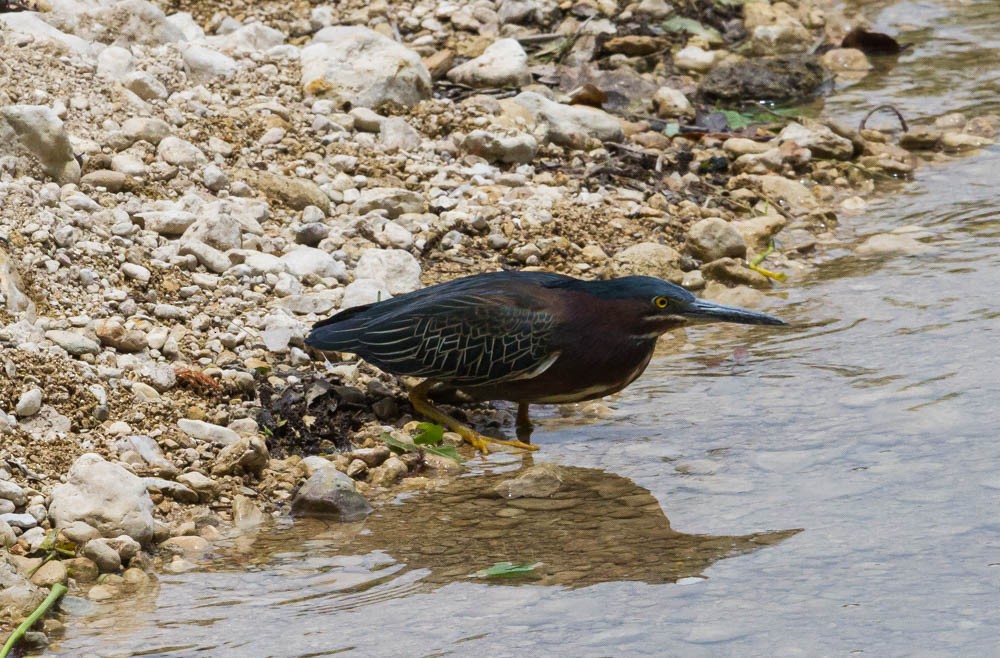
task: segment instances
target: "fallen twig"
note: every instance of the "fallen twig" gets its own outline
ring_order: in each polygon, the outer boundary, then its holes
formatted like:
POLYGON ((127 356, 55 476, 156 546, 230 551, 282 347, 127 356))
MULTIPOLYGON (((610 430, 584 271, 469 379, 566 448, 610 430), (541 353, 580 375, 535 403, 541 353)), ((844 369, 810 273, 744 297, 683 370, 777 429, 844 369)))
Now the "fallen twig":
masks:
POLYGON ((908 132, 908 125, 901 113, 896 107, 890 104, 885 104, 876 107, 866 114, 859 124, 859 131, 865 130, 867 120, 875 113, 884 110, 888 110, 895 114, 899 121, 902 128, 903 132, 908 132))
POLYGON ((51 589, 49 594, 46 598, 32 613, 28 618, 23 621, 7 640, 0 652, 0 658, 6 658, 17 643, 26 633, 48 610, 61 597, 68 591, 67 587, 60 583, 56 583, 51 589))

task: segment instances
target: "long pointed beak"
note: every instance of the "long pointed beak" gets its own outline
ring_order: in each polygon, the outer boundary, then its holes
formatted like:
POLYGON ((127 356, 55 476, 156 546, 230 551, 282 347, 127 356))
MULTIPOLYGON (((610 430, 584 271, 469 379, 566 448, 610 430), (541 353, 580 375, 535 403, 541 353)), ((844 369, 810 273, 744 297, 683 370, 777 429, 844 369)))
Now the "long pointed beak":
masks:
POLYGON ((688 320, 711 322, 728 322, 759 325, 786 325, 787 323, 777 318, 767 314, 742 308, 719 304, 700 299, 696 299, 683 314, 688 320))

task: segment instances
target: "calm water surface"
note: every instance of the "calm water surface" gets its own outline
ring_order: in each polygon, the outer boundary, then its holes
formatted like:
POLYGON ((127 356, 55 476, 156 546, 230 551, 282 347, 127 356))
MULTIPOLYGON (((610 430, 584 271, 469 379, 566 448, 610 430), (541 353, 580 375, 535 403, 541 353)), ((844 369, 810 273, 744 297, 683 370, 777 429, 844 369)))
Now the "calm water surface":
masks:
MULTIPOLYGON (((1000 639, 1000 447, 997 429, 1000 371, 1000 229, 996 185, 1000 148, 920 172, 916 181, 871 204, 862 215, 842 220, 843 246, 832 248, 818 276, 773 295, 767 308, 796 323, 794 329, 707 328, 689 334, 697 350, 656 358, 643 378, 612 402, 616 413, 602 421, 568 423, 550 411, 535 436, 544 448, 534 459, 557 464, 565 487, 547 503, 500 501, 491 488, 522 466, 521 458, 503 454, 440 491, 399 501, 357 526, 299 523, 231 542, 210 570, 163 576, 156 592, 120 607, 68 601, 68 636, 51 650, 52 655, 259 656, 563 655, 804 656, 862 654, 877 656, 996 656, 1000 639), (849 248, 860 236, 910 226, 931 250, 919 256, 861 260, 849 248), (502 560, 542 563, 531 578, 495 584, 469 575, 502 560)), ((855 120, 876 103, 893 102, 911 118, 953 110, 997 110, 1000 2, 884 2, 875 27, 926 43, 885 73, 835 95, 828 103, 831 113, 855 120)))

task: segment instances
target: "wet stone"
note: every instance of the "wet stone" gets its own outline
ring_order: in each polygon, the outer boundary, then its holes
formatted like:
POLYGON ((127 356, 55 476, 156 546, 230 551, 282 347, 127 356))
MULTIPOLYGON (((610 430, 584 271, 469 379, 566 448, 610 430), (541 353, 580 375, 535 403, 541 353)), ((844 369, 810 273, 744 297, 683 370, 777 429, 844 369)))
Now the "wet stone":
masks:
POLYGON ((817 93, 826 76, 826 70, 813 55, 792 55, 791 56, 756 58, 716 67, 703 79, 699 89, 701 96, 709 101, 745 101, 752 100, 790 101, 809 98, 817 93))

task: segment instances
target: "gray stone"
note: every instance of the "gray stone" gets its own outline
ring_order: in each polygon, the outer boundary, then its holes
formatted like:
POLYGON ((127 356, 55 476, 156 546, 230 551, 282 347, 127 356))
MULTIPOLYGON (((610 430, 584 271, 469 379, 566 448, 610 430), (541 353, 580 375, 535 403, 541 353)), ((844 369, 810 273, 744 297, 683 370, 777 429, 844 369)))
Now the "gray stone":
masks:
POLYGON ((230 57, 213 49, 195 44, 184 44, 179 47, 184 64, 185 70, 190 78, 197 83, 204 83, 218 78, 229 79, 236 73, 239 67, 236 61, 230 57))
POLYGON ((126 120, 122 125, 122 132, 134 141, 142 140, 150 143, 157 146, 162 140, 171 135, 171 130, 169 124, 160 119, 154 118, 144 118, 134 117, 126 120))
POLYGON ((351 26, 325 27, 315 35, 311 44, 301 50, 302 85, 307 94, 333 100, 339 105, 378 107, 390 101, 409 108, 431 95, 431 78, 419 55, 389 38, 366 27, 351 26))
POLYGON ((251 185, 270 199, 276 200, 296 210, 302 210, 309 206, 316 206, 328 214, 330 205, 329 199, 323 191, 312 181, 300 178, 276 174, 264 171, 256 172, 244 169, 240 173, 251 185))
POLYGON ((156 440, 141 434, 132 434, 124 438, 124 443, 131 449, 136 451, 145 462, 157 470, 160 475, 164 477, 174 477, 177 473, 177 468, 172 461, 163 456, 163 452, 156 440))
POLYGON ((621 142, 624 138, 624 132, 620 122, 613 116, 599 109, 580 105, 565 105, 548 99, 534 92, 523 92, 511 100, 532 113, 536 119, 548 127, 548 139, 553 143, 574 149, 583 149, 591 147, 597 142, 621 142))
POLYGON ((296 247, 281 257, 281 261, 285 264, 288 272, 300 279, 309 276, 315 276, 321 278, 335 278, 342 281, 347 280, 348 274, 345 263, 335 259, 331 254, 316 248, 301 245, 296 247))
POLYGON ((219 485, 216 481, 197 471, 193 471, 184 473, 177 477, 177 481, 185 485, 196 492, 199 498, 204 502, 215 500, 219 494, 219 485))
POLYGON ((40 410, 42 402, 43 396, 41 389, 37 388, 33 388, 21 394, 16 404, 15 411, 17 416, 23 418, 33 416, 40 410))
POLYGON ((212 469, 212 474, 217 476, 238 474, 245 473, 259 476, 268 463, 270 456, 266 444, 260 437, 242 437, 235 443, 228 446, 220 452, 212 469))
POLYGON ((193 213, 179 210, 154 210, 136 213, 135 217, 139 218, 143 226, 147 230, 153 231, 165 237, 179 237, 198 219, 193 213))
POLYGON ((68 524, 60 530, 61 534, 71 541, 79 545, 85 544, 91 540, 100 537, 100 533, 97 529, 82 521, 76 521, 68 524))
POLYGON ((616 254, 614 258, 615 272, 618 276, 634 275, 652 276, 663 279, 671 279, 680 275, 680 269, 681 255, 671 247, 657 243, 646 242, 633 245, 616 254))
POLYGON ((393 117, 382 122, 380 128, 379 139, 385 150, 389 152, 404 151, 411 151, 417 149, 422 143, 421 135, 402 117, 393 117))
POLYGON ((405 462, 395 456, 391 456, 379 466, 370 470, 369 475, 369 480, 372 485, 377 486, 389 486, 395 483, 408 473, 408 468, 405 462))
POLYGON ((76 521, 82 521, 97 529, 103 537, 114 537, 125 534, 144 544, 152 539, 154 528, 152 513, 153 504, 141 479, 120 466, 106 461, 97 454, 87 453, 78 458, 69 471, 66 483, 57 486, 53 489, 49 515, 58 529, 76 521))
POLYGON ((0 515, 0 520, 4 521, 11 527, 23 529, 30 529, 35 527, 39 524, 37 520, 33 515, 26 513, 8 513, 0 515))
POLYGON ((380 187, 364 189, 352 209, 357 215, 365 215, 372 211, 383 210, 385 218, 394 219, 405 213, 423 213, 426 209, 426 204, 422 195, 416 192, 401 188, 389 188, 380 187))
POLYGON ((61 184, 79 182, 81 173, 80 165, 75 158, 73 149, 63 123, 54 110, 46 106, 36 105, 12 105, 0 108, 0 155, 12 153, 18 145, 24 148, 34 156, 42 166, 47 174, 61 184))
POLYGON ((179 428, 187 434, 197 439, 225 445, 230 445, 238 442, 240 438, 239 434, 229 428, 199 420, 189 419, 179 419, 177 422, 179 428))
POLYGON ((158 100, 165 99, 168 94, 167 90, 163 83, 147 72, 143 71, 134 71, 125 75, 122 81, 123 86, 131 91, 144 100, 158 100))
POLYGON ((110 543, 110 539, 98 538, 90 541, 85 544, 83 548, 82 555, 95 563, 101 573, 113 573, 117 572, 121 569, 122 563, 121 558, 118 552, 110 543))
POLYGON ((181 483, 157 477, 144 477, 143 481, 148 491, 157 491, 170 498, 182 504, 193 504, 199 502, 199 496, 195 491, 181 483))
POLYGON ((4 520, 0 519, 0 548, 8 548, 17 542, 17 536, 11 526, 4 520))
POLYGON ((356 489, 353 479, 332 466, 317 469, 302 486, 293 498, 292 507, 293 513, 301 515, 331 517, 347 522, 362 520, 373 510, 367 501, 356 489))
POLYGON ((488 130, 475 130, 468 134, 462 142, 462 147, 471 154, 479 156, 491 161, 507 163, 526 163, 533 160, 538 150, 538 141, 531 135, 524 132, 508 129, 492 128, 488 130))
POLYGON ((205 163, 207 159, 205 155, 197 146, 183 139, 173 136, 169 136, 162 139, 157 148, 157 155, 160 159, 169 164, 194 169, 199 165, 205 163))
MULTIPOLYGON (((125 187, 127 180, 127 176, 123 173, 116 171, 105 169, 90 172, 82 177, 80 181, 82 185, 87 185, 95 187, 103 188, 110 192, 116 192, 120 191, 125 187)), ((99 205, 96 209, 100 209, 99 205)))
POLYGON ((741 233, 730 223, 718 217, 709 217, 696 222, 689 230, 687 236, 687 246, 696 257, 706 262, 726 257, 742 258, 746 256, 747 248, 741 233))
POLYGON ((777 139, 778 143, 789 141, 810 150, 814 156, 822 158, 829 158, 845 160, 851 158, 855 147, 850 140, 835 134, 829 127, 810 121, 808 126, 794 122, 790 122, 782 130, 777 139))
POLYGON ((532 80, 528 67, 528 56, 517 40, 512 38, 504 38, 495 42, 485 49, 482 55, 451 69, 447 74, 447 78, 453 82, 479 88, 488 87, 520 87, 530 84, 532 80))
POLYGON ((100 344, 76 332, 64 330, 50 330, 45 332, 45 338, 56 344, 70 354, 77 356, 85 354, 96 354, 100 352, 100 344))

